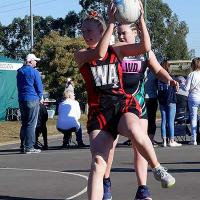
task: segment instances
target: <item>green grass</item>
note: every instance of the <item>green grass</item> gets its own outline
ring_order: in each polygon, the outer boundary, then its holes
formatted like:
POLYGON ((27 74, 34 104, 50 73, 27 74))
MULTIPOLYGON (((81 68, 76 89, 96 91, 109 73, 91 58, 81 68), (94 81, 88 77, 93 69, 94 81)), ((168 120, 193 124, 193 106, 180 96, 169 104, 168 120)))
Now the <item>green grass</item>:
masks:
MULTIPOLYGON (((21 124, 19 121, 2 121, 4 122, 0 122, 0 143, 4 142, 13 141, 19 140, 19 136, 21 124)), ((59 133, 56 128, 56 124, 57 116, 55 116, 54 119, 48 119, 47 123, 48 135, 55 135, 59 133)), ((86 115, 82 115, 80 120, 83 127, 85 127, 87 119, 87 117, 86 115)))

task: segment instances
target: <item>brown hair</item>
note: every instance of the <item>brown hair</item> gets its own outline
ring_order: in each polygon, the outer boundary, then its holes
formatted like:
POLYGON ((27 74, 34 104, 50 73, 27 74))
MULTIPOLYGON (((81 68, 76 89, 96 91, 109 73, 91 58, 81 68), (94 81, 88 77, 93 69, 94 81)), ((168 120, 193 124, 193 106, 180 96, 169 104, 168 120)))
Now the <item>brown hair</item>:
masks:
POLYGON ((124 25, 128 25, 132 31, 139 31, 139 29, 137 25, 133 23, 127 24, 117 23, 117 26, 115 26, 115 30, 116 29, 121 26, 124 25))
POLYGON ((170 72, 170 64, 166 58, 165 61, 164 59, 161 63, 161 65, 169 74, 170 72))
POLYGON ((83 19, 81 26, 82 28, 83 23, 88 21, 92 21, 97 23, 98 27, 100 27, 102 33, 103 32, 104 32, 106 28, 106 25, 102 16, 98 15, 97 11, 93 11, 93 10, 89 12, 87 16, 83 19))
POLYGON ((200 57, 196 57, 198 58, 194 58, 191 63, 191 67, 193 71, 197 71, 200 70, 200 57))

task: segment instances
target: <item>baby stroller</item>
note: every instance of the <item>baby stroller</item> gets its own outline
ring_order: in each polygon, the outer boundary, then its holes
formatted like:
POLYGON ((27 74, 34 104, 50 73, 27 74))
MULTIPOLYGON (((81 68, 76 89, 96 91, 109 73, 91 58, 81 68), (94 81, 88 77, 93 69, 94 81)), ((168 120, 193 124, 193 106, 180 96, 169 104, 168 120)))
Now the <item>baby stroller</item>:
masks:
POLYGON ((177 141, 185 142, 186 144, 187 140, 187 136, 189 136, 191 135, 190 128, 190 118, 188 106, 187 100, 187 96, 181 95, 182 94, 177 94, 176 114, 174 122, 174 128, 175 130, 174 135, 177 141))

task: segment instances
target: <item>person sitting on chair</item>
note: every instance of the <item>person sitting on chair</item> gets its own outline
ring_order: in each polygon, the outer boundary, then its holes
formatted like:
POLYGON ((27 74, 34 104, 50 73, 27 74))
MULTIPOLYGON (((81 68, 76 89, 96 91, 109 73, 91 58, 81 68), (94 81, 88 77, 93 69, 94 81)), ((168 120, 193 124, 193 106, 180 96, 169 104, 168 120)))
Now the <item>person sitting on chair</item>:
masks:
POLYGON ((40 102, 39 114, 38 117, 36 129, 35 134, 35 148, 40 148, 40 144, 43 150, 47 150, 48 149, 47 132, 47 128, 46 123, 48 119, 48 113, 46 107, 43 103, 40 102), (38 139, 41 133, 42 133, 44 144, 45 145, 41 145, 41 144, 38 139))
POLYGON ((79 121, 81 114, 80 106, 78 102, 78 101, 75 100, 74 93, 70 90, 65 90, 64 93, 64 101, 59 104, 58 111, 57 127, 58 131, 64 134, 62 147, 64 148, 68 148, 71 136, 71 132, 75 131, 76 135, 76 139, 78 146, 79 147, 83 147, 87 146, 83 143, 82 136, 82 129, 79 121))

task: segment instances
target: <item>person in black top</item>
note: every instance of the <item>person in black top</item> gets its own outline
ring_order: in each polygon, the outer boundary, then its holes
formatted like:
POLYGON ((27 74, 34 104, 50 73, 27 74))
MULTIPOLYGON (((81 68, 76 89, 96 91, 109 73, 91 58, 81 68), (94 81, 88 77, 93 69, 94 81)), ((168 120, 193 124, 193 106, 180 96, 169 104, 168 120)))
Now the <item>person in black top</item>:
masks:
MULTIPOLYGON (((176 101, 177 103, 176 94, 176 88, 169 85, 159 80, 158 81, 158 99, 160 108, 161 116, 161 133, 163 141, 163 147, 165 147, 168 145, 170 147, 178 147, 183 145, 179 143, 177 143, 174 139, 174 122, 176 111, 176 101), (169 138, 169 142, 167 145, 167 138, 168 136, 169 138), (167 131, 169 135, 167 136, 167 131)), ((167 71, 169 72, 170 66, 170 62, 169 64, 168 60, 165 60, 161 62, 161 66, 167 71)))

